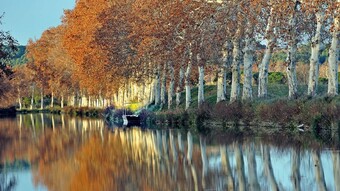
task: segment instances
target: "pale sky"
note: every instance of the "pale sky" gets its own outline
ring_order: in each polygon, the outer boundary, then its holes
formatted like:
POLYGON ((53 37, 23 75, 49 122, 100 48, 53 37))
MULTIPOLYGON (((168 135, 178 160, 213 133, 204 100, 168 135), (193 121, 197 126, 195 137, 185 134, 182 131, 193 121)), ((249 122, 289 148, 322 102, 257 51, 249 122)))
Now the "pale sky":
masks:
POLYGON ((1 21, 0 29, 5 31, 9 31, 12 36, 17 39, 20 45, 26 45, 29 39, 30 38, 35 39, 39 39, 43 31, 51 27, 54 27, 60 24, 64 9, 73 9, 75 4, 75 0, 0 0, 0 14, 5 13, 5 14, 1 21))

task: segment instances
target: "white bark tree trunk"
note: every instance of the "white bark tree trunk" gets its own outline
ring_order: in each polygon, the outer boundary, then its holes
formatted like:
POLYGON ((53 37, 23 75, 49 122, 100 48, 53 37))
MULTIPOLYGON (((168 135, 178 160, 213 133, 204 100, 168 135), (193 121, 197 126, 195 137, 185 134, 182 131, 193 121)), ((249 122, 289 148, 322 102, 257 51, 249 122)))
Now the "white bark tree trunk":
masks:
POLYGON ((161 88, 160 73, 160 65, 158 65, 155 73, 155 79, 154 83, 155 89, 155 105, 160 105, 161 101, 161 88))
POLYGON ((60 101, 61 107, 62 108, 64 108, 64 96, 62 94, 61 99, 61 103, 60 101))
POLYGON ((268 76, 270 59, 271 59, 274 46, 276 40, 274 31, 273 26, 273 13, 274 9, 273 6, 270 10, 270 17, 269 15, 266 31, 266 47, 262 61, 259 67, 258 87, 258 97, 261 98, 266 98, 268 94, 267 90, 268 84, 268 76))
POLYGON ((224 85, 225 81, 224 74, 225 69, 223 68, 226 66, 222 65, 218 67, 217 80, 217 99, 216 101, 217 103, 222 101, 226 100, 225 94, 224 91, 224 85))
POLYGON ((323 27, 324 15, 323 11, 319 11, 315 13, 316 18, 316 22, 317 26, 316 28, 315 35, 312 40, 311 47, 310 67, 309 72, 308 92, 308 96, 314 97, 317 93, 318 82, 319 74, 319 58, 322 44, 321 39, 321 32, 323 27))
MULTIPOLYGON (((334 26, 332 34, 332 40, 331 45, 329 49, 328 68, 328 96, 334 96, 338 95, 338 66, 339 62, 338 60, 339 56, 340 42, 339 44, 340 26, 340 22, 339 17, 335 18, 334 19, 334 26)), ((340 0, 337 0, 337 3, 340 3, 340 0)), ((339 10, 338 12, 337 12, 339 15, 339 10)))
POLYGON ((19 110, 23 109, 22 108, 22 103, 21 98, 20 91, 18 88, 18 98, 19 110))
POLYGON ((32 110, 33 109, 34 101, 34 91, 32 91, 31 102, 30 109, 32 110))
POLYGON ((168 91, 168 109, 171 109, 171 107, 173 104, 174 89, 175 81, 174 74, 175 76, 174 71, 174 67, 172 61, 170 64, 169 62, 169 67, 170 79, 168 91))
POLYGON ((41 98, 41 104, 40 109, 43 109, 44 105, 43 101, 44 103, 43 94, 43 90, 41 90, 41 96, 40 94, 41 98))
POLYGON ((189 48, 189 59, 185 75, 185 91, 186 95, 185 104, 185 110, 189 109, 192 100, 191 99, 191 79, 190 81, 192 66, 192 55, 191 48, 189 48))
POLYGON ((296 57, 298 38, 297 40, 296 23, 296 13, 298 10, 299 1, 295 0, 295 4, 294 11, 291 16, 290 21, 290 38, 288 44, 288 50, 286 62, 287 64, 287 73, 288 83, 289 93, 288 98, 291 99, 295 99, 298 97, 297 86, 296 65, 296 57))
POLYGON ((204 65, 200 65, 198 68, 199 73, 199 77, 198 92, 198 106, 201 106, 204 102, 205 101, 204 96, 204 65))
POLYGON ((230 95, 230 102, 234 102, 238 100, 240 96, 240 71, 241 55, 241 40, 237 38, 233 40, 233 54, 232 73, 231 94, 230 95))
POLYGON ((255 44, 254 40, 252 36, 252 32, 251 30, 247 36, 244 51, 244 78, 243 89, 242 100, 252 100, 252 70, 254 59, 254 52, 255 44))
POLYGON ((50 107, 53 108, 54 106, 54 94, 52 90, 51 97, 51 102, 50 107))
POLYGON ((219 66, 218 71, 217 78, 217 103, 226 100, 226 86, 227 88, 226 82, 227 72, 227 68, 230 67, 232 60, 232 44, 230 40, 227 40, 222 50, 222 62, 219 66))
POLYGON ((179 106, 181 103, 181 93, 183 89, 183 84, 184 74, 184 70, 182 64, 179 71, 179 77, 178 84, 176 90, 176 107, 180 107, 179 106))
POLYGON ((149 91, 150 89, 149 96, 149 101, 148 99, 149 103, 151 103, 155 102, 155 84, 153 81, 149 86, 149 91))
POLYGON ((166 81, 167 79, 166 77, 167 73, 166 75, 167 71, 166 73, 167 64, 164 64, 162 73, 161 88, 161 108, 163 108, 166 104, 166 81))

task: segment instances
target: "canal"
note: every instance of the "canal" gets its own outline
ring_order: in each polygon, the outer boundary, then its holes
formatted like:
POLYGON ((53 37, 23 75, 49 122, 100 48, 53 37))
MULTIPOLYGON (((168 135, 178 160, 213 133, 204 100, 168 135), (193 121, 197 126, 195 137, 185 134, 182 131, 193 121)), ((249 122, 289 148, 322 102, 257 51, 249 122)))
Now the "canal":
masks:
POLYGON ((340 151, 324 144, 309 144, 290 142, 288 137, 279 138, 237 136, 224 133, 218 133, 207 135, 202 135, 190 130, 167 129, 162 127, 151 129, 135 127, 128 128, 108 127, 102 119, 78 118, 61 115, 43 114, 18 115, 14 118, 0 118, 0 190, 132 190, 301 190, 340 190, 340 151))

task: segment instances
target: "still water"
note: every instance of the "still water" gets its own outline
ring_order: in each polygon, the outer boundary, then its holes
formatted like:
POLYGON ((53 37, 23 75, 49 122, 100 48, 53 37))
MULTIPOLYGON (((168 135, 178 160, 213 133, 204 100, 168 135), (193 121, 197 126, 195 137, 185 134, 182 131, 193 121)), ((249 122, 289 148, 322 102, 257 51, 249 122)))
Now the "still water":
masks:
POLYGON ((69 190, 132 190, 233 190, 340 190, 340 156, 338 150, 317 146, 310 146, 283 144, 259 138, 235 138, 229 135, 204 136, 188 131, 174 130, 130 128, 126 129, 117 128, 113 129, 108 128, 102 119, 90 119, 72 118, 65 116, 41 114, 19 115, 15 118, 6 118, 0 119, 0 190, 69 190))

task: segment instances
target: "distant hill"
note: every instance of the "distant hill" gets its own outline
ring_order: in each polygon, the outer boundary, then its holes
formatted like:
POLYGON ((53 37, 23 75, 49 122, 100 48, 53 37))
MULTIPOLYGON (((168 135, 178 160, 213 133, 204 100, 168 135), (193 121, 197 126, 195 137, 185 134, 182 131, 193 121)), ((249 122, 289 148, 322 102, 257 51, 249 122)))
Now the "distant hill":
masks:
POLYGON ((20 46, 22 45, 18 46, 18 50, 16 54, 11 58, 13 59, 20 58, 25 54, 26 50, 26 46, 20 46))
POLYGON ((9 63, 8 64, 12 66, 21 65, 26 63, 27 62, 26 53, 25 55, 26 51, 26 46, 18 46, 18 51, 13 55, 9 61, 9 63))

